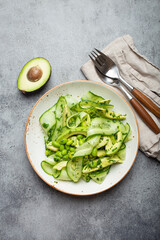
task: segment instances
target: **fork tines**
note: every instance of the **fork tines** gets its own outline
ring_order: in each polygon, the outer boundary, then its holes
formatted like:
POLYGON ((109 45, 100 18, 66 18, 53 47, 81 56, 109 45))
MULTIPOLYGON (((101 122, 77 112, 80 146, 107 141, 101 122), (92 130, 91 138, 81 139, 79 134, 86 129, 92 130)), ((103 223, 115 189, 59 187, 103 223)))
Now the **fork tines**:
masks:
POLYGON ((91 55, 89 55, 90 59, 95 63, 96 60, 101 66, 105 60, 103 56, 102 56, 100 51, 96 49, 94 50, 98 51, 96 52, 93 50, 91 53, 91 55))

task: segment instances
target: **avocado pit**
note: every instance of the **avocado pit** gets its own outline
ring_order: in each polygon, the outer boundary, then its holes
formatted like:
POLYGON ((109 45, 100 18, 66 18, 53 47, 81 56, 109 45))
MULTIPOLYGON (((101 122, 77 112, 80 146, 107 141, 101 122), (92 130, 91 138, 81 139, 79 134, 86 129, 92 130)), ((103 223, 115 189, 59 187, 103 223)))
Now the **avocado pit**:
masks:
POLYGON ((41 68, 38 66, 34 66, 31 68, 30 69, 27 74, 27 76, 28 80, 32 82, 36 82, 41 79, 43 73, 41 68))
POLYGON ((51 66, 49 62, 49 61, 44 58, 40 57, 32 59, 24 65, 18 77, 17 85, 18 89, 24 93, 29 92, 33 92, 43 87, 48 81, 50 77, 51 73, 51 66))

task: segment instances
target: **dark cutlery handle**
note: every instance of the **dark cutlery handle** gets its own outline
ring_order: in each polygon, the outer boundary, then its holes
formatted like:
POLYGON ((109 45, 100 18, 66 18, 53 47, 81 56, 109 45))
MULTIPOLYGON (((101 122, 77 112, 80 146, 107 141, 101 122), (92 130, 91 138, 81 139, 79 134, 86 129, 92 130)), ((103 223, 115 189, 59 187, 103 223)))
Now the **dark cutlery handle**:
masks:
POLYGON ((160 129, 159 128, 152 118, 148 113, 138 101, 134 98, 133 97, 130 101, 131 104, 134 108, 141 118, 152 131, 156 134, 160 133, 160 129))
POLYGON ((147 97, 141 92, 137 89, 135 87, 132 91, 132 93, 143 105, 147 108, 155 115, 160 118, 160 108, 157 107, 159 106, 157 106, 147 97))

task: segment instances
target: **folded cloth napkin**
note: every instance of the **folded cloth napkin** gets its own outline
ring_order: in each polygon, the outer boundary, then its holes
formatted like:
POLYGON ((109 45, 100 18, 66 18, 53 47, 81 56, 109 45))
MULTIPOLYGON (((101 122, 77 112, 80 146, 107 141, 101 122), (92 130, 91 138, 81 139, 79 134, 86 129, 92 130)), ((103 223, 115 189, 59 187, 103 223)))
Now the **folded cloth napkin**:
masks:
MULTIPOLYGON (((128 82, 135 87, 141 91, 146 95, 160 107, 160 69, 155 66, 147 60, 144 56, 140 55, 134 45, 133 39, 129 34, 124 36, 117 39, 111 43, 102 51, 106 54, 115 62, 119 69, 121 76, 128 82)), ((156 135, 150 130, 135 112, 137 119, 139 127, 140 137, 140 150, 144 152, 147 156, 151 157, 156 158, 160 161, 160 134, 156 135)), ((95 69, 93 62, 90 60, 82 66, 81 69, 86 78, 90 80, 95 81, 102 82, 100 78, 95 69)), ((160 128, 160 119, 159 119, 146 109, 157 124, 160 128)), ((115 90, 122 95, 118 89, 115 90)))

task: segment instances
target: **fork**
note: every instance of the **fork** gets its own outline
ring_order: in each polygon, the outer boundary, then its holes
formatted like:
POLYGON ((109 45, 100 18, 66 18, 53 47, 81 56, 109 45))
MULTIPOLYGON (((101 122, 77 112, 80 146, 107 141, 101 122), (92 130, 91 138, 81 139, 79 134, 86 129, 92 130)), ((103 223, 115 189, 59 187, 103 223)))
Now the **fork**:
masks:
POLYGON ((107 63, 106 59, 108 60, 108 56, 107 58, 104 57, 107 55, 103 54, 103 56, 100 51, 96 49, 100 54, 100 55, 93 51, 92 52, 89 56, 94 63, 95 66, 97 71, 102 74, 101 78, 101 79, 103 82, 116 87, 120 89, 127 97, 129 101, 134 108, 142 119, 146 124, 153 132, 157 134, 160 133, 160 129, 152 118, 139 102, 122 86, 121 82, 129 89, 130 89, 133 94, 133 92, 134 88, 129 84, 121 78, 117 67, 113 61, 111 60, 108 65, 108 62, 107 63), (108 72, 110 77, 109 79, 108 74, 108 72), (103 77, 102 76, 105 76, 105 78, 103 77), (112 75, 112 79, 111 77, 112 75), (114 75, 114 79, 113 77, 114 75))
POLYGON ((119 70, 115 63, 114 63, 112 59, 111 59, 106 55, 97 49, 95 49, 97 52, 96 52, 94 51, 94 58, 96 54, 98 65, 99 65, 98 69, 102 72, 101 73, 110 78, 115 79, 119 79, 121 82, 132 94, 133 95, 146 107, 155 115, 160 118, 160 110, 150 99, 137 89, 135 88, 123 79, 120 75, 119 70), (97 53, 98 51, 99 54, 97 54, 97 53), (100 69, 101 67, 101 71, 100 69))

